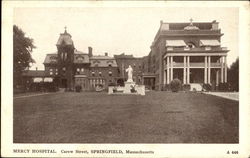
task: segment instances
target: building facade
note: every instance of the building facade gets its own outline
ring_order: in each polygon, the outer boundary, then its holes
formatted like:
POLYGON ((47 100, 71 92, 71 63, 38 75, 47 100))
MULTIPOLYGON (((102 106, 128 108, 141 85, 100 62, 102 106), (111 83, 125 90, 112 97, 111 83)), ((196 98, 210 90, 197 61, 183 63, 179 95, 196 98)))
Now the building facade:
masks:
POLYGON ((98 86, 107 87, 110 83, 115 83, 119 75, 118 72, 119 72, 118 67, 116 61, 113 57, 109 57, 107 53, 103 55, 94 56, 91 47, 88 48, 88 54, 77 50, 74 46, 73 41, 70 34, 65 30, 65 32, 61 34, 56 45, 58 50, 56 53, 48 54, 47 55, 44 61, 45 70, 45 74, 53 78, 54 82, 58 83, 59 87, 68 89, 73 90, 77 86, 81 86, 82 90, 90 90, 94 89, 98 86))
POLYGON ((181 80, 183 84, 191 84, 195 83, 212 85, 215 90, 219 83, 223 83, 227 82, 227 52, 228 52, 227 48, 221 46, 221 36, 223 36, 219 28, 219 24, 216 21, 200 23, 193 23, 191 18, 190 23, 165 23, 161 21, 159 30, 158 31, 151 46, 151 51, 144 61, 144 65, 147 65, 147 72, 149 75, 143 73, 144 84, 146 80, 151 80, 154 82, 156 89, 161 90, 174 79, 177 78, 181 80))
MULTIPOLYGON (((219 27, 219 23, 215 21, 210 22, 194 23, 191 18, 190 23, 168 23, 160 22, 160 27, 150 47, 151 49, 148 55, 143 57, 133 57, 133 55, 125 55, 124 53, 110 57, 107 52, 103 55, 93 55, 92 47, 88 47, 88 53, 80 52, 75 47, 71 35, 66 31, 60 35, 56 45, 58 51, 47 55, 44 61, 45 70, 43 74, 43 80, 49 80, 49 76, 59 87, 73 90, 77 86, 81 86, 83 90, 92 90, 99 86, 106 88, 111 84, 123 86, 127 78, 126 68, 131 65, 133 69, 133 80, 138 84, 144 84, 148 89, 159 90, 164 90, 170 83, 173 79, 178 78, 184 85, 201 84, 199 85, 210 84, 214 90, 218 87, 219 83, 227 83, 227 54, 229 50, 221 45, 221 38, 223 35, 219 27)), ((29 73, 24 73, 24 77, 29 78, 29 73)), ((35 73, 33 73, 32 79, 35 73)))
POLYGON ((119 71, 119 80, 118 78, 117 82, 119 85, 123 85, 123 83, 127 80, 128 76, 126 70, 129 66, 130 65, 133 69, 133 81, 137 83, 138 84, 142 84, 142 79, 143 67, 142 69, 143 58, 141 57, 135 57, 132 55, 127 55, 123 53, 119 55, 114 55, 114 57, 117 63, 119 71))

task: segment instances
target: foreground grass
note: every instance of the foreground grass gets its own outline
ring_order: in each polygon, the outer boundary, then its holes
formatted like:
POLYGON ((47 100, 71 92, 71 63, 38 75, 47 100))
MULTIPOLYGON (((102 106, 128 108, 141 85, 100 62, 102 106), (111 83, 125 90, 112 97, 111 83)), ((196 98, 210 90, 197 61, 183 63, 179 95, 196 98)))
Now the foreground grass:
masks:
POLYGON ((56 93, 40 96, 25 98, 14 99, 14 142, 17 143, 238 143, 239 139, 238 126, 239 114, 238 107, 238 102, 213 96, 197 93, 185 93, 149 92, 145 96, 125 95, 118 95, 112 96, 105 93, 77 93, 69 92, 67 93, 56 93))

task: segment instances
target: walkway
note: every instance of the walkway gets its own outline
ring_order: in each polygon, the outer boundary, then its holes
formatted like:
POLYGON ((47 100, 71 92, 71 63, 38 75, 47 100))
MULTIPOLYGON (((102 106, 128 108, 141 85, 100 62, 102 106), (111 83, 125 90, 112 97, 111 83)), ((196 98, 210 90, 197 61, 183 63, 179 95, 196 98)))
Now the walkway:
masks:
POLYGON ((205 92, 203 93, 208 94, 221 97, 237 101, 239 101, 239 92, 205 92))

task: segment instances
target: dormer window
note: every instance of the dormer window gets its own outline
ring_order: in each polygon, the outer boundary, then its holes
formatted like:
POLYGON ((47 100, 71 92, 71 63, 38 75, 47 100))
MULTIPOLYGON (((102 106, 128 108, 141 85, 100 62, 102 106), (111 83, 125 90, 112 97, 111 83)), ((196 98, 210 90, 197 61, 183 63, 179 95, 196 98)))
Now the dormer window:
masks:
POLYGON ((211 47, 205 47, 205 50, 211 50, 211 47))
POLYGON ((109 67, 112 67, 112 64, 108 64, 109 67))
POLYGON ((84 57, 80 56, 77 56, 76 59, 77 60, 81 61, 84 60, 84 57))

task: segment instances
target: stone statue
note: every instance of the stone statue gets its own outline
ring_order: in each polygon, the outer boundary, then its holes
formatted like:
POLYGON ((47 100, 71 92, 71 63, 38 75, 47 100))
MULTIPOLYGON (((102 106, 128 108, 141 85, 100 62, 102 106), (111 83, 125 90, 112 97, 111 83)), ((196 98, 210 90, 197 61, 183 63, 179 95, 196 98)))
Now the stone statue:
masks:
POLYGON ((128 71, 128 77, 127 82, 133 82, 133 77, 132 79, 133 71, 133 70, 131 66, 129 64, 129 66, 126 70, 127 73, 128 71))

